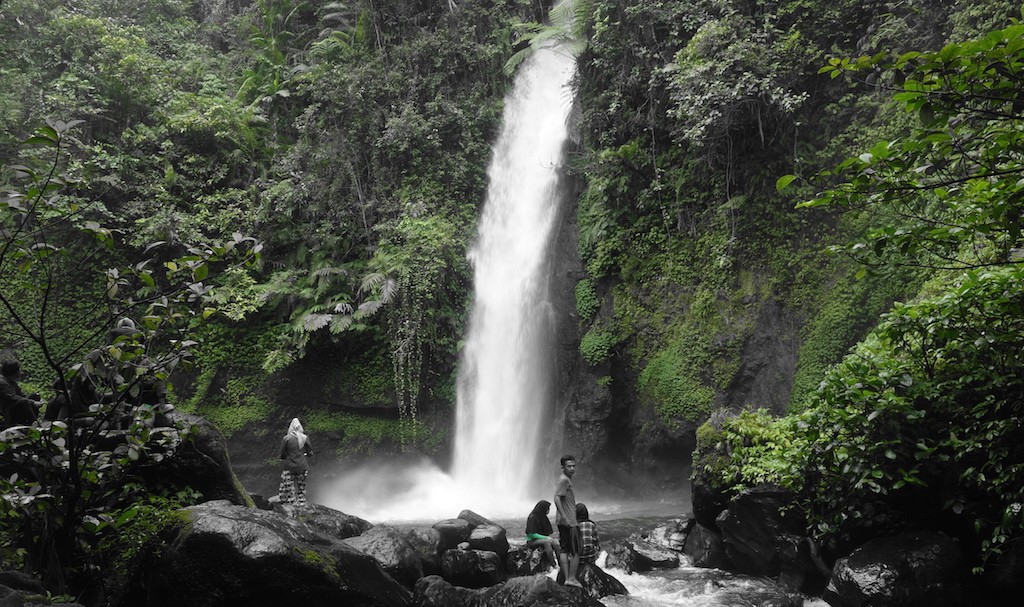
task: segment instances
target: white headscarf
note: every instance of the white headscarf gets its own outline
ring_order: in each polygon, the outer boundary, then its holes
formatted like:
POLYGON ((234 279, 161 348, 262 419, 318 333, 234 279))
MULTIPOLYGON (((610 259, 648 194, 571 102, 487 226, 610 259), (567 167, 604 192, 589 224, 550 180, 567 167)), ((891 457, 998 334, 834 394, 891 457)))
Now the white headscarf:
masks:
POLYGON ((293 418, 290 423, 288 430, 288 435, 292 435, 296 436, 300 448, 304 447, 307 437, 303 430, 303 428, 298 418, 293 418))

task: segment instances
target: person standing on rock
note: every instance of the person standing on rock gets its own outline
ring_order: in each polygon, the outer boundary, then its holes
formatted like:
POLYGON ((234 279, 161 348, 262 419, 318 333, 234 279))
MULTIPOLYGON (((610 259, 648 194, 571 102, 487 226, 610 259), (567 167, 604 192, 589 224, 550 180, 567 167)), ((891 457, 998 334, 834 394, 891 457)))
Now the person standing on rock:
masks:
POLYGON ((283 467, 279 491, 279 499, 281 504, 293 504, 299 507, 305 507, 307 503, 305 493, 306 478, 308 473, 308 465, 306 458, 313 455, 311 444, 298 418, 292 418, 288 431, 281 443, 280 457, 283 467))
POLYGON ((571 479, 575 473, 576 467, 576 461, 574 455, 565 455, 560 460, 562 472, 556 484, 554 496, 554 503, 556 507, 556 522, 559 532, 559 539, 561 550, 559 557, 559 567, 565 581, 565 585, 581 587, 581 583, 576 578, 579 562, 581 543, 580 531, 576 517, 576 504, 571 479))

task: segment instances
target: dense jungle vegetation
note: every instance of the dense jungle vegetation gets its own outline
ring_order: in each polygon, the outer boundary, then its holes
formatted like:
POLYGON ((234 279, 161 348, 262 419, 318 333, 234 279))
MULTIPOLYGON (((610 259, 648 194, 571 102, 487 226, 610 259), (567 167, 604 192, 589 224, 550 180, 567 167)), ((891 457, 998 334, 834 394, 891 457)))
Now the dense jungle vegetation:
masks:
MULTIPOLYGON (((574 202, 583 279, 575 286, 583 361, 608 373, 595 380, 643 424, 627 440, 697 432, 696 476, 726 492, 764 481, 794 489, 816 535, 838 550, 880 530, 932 523, 972 542, 979 568, 1022 532, 1024 474, 1021 420, 1021 101, 1024 97, 1024 32, 1012 22, 1021 7, 1010 0, 578 0, 571 25, 539 26, 551 5, 539 0, 342 0, 1 0, 0 10, 0 183, 7 192, 0 213, 0 347, 15 352, 28 372, 22 387, 52 397, 54 378, 71 372, 124 314, 135 318, 146 335, 104 345, 105 365, 123 370, 117 387, 128 399, 144 377, 175 378, 171 403, 211 419, 228 434, 268 420, 276 427, 301 405, 311 432, 341 431, 340 455, 403 449, 443 454, 447 448, 459 347, 469 300, 470 272, 465 256, 486 186, 486 167, 510 78, 505 64, 531 41, 565 35, 579 41, 579 143, 569 162, 582 195, 574 202), (295 391, 302 405, 274 401, 267 386, 295 371, 321 380, 295 391), (746 381, 763 343, 771 351, 766 388, 746 381), (354 405, 399 410, 393 417, 362 414, 354 405)), ((76 464, 38 472, 37 481, 4 477, 0 521, 19 532, 0 536, 0 558, 50 575, 57 591, 67 581, 54 570, 104 563, 129 540, 117 535, 145 508, 158 517, 189 495, 153 496, 132 482, 131 469, 178 438, 132 434, 133 447, 101 461, 79 461, 74 431, 65 437, 27 436, 24 440, 76 464)))

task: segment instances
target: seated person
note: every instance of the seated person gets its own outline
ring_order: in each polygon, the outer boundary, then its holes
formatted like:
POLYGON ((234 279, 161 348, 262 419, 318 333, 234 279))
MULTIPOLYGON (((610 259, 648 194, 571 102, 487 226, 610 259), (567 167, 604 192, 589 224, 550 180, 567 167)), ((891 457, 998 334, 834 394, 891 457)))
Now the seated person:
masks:
POLYGON ((587 507, 582 503, 576 503, 576 517, 579 524, 580 533, 582 542, 580 556, 580 564, 591 564, 595 562, 601 551, 601 548, 596 523, 589 519, 589 513, 587 507))
POLYGON ((42 403, 35 394, 26 396, 18 384, 21 377, 21 366, 17 360, 4 360, 0 365, 0 419, 0 430, 15 426, 29 425, 36 421, 42 403))
POLYGON ((560 549, 557 541, 551 537, 553 530, 548 515, 552 503, 542 499, 535 506, 527 518, 526 531, 527 546, 534 548, 542 548, 547 556, 551 566, 557 566, 560 549))

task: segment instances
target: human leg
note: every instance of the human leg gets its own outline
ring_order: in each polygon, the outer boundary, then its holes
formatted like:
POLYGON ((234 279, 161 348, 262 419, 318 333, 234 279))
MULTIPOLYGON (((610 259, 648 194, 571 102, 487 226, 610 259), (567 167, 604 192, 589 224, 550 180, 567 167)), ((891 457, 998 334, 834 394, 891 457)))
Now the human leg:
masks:
POLYGON ((295 486, 295 504, 300 507, 305 507, 307 504, 305 492, 306 488, 306 478, 308 473, 306 470, 298 473, 294 473, 293 475, 295 486))
POLYGON ((293 500, 293 483, 291 473, 288 471, 282 471, 279 489, 279 500, 281 504, 290 504, 293 500))
POLYGON ((569 529, 571 538, 570 543, 571 550, 568 559, 565 584, 573 586, 583 586, 578 580, 577 576, 579 564, 579 556, 582 545, 582 539, 580 535, 579 527, 570 527, 569 529))

